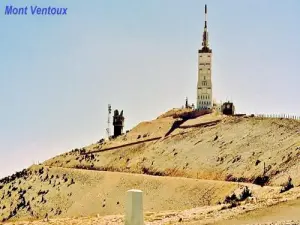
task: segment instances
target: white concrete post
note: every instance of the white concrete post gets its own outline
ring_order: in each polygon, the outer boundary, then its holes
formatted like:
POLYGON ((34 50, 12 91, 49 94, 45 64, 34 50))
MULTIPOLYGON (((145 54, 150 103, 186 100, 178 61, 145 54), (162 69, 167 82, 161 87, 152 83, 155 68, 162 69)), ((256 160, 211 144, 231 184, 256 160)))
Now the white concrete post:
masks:
POLYGON ((141 190, 131 189, 133 190, 128 190, 127 193, 125 205, 125 225, 144 225, 143 206, 143 193, 141 190))

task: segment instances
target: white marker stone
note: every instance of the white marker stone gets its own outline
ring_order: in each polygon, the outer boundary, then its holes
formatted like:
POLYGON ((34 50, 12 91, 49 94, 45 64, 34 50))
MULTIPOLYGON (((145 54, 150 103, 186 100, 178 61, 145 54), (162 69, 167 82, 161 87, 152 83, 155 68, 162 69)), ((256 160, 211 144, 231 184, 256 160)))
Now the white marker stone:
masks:
POLYGON ((125 207, 125 225, 144 225, 143 208, 143 193, 141 190, 131 189, 133 190, 128 190, 127 193, 125 207))

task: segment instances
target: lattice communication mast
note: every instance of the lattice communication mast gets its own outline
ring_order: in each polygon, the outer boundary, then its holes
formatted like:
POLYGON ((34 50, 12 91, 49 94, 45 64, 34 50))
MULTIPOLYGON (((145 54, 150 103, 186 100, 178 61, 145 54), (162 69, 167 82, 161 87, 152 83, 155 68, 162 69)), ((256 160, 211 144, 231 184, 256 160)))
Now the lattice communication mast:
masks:
POLYGON ((111 113, 112 109, 111 111, 111 106, 112 105, 108 104, 108 120, 107 121, 108 125, 107 130, 106 128, 108 138, 110 138, 110 121, 111 113))

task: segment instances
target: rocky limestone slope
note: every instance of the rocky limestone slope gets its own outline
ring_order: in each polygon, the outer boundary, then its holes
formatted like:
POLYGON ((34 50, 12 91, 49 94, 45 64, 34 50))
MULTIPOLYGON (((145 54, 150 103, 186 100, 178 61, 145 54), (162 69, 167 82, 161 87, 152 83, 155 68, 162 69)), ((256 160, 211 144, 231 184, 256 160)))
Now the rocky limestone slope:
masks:
MULTIPOLYGON (((188 120, 180 120, 180 114, 187 111, 172 110, 152 121, 142 122, 126 134, 111 140, 102 140, 84 148, 73 150, 48 160, 37 166, 33 166, 14 175, 0 180, 0 220, 33 219, 48 217, 62 217, 104 215, 123 213, 125 191, 132 188, 138 188, 145 191, 145 211, 179 210, 192 208, 207 205, 214 205, 218 202, 224 200, 225 196, 238 188, 239 182, 258 182, 275 186, 283 184, 290 175, 295 186, 300 186, 299 156, 300 152, 300 122, 286 119, 277 119, 246 117, 229 117, 211 114, 188 120)), ((258 190, 256 196, 278 192, 277 187, 267 189, 251 185, 258 190)))
POLYGON ((126 134, 110 141, 106 141, 88 146, 82 149, 76 149, 71 152, 55 157, 45 162, 43 165, 73 168, 81 168, 105 171, 113 171, 150 174, 161 176, 175 176, 230 181, 253 182, 257 177, 265 175, 267 184, 272 185, 282 185, 290 175, 296 185, 300 185, 300 168, 299 164, 300 148, 300 122, 295 120, 245 117, 223 117, 211 115, 206 115, 200 118, 189 120, 182 124, 165 137, 172 126, 178 120, 171 117, 166 117, 147 122, 143 122, 126 134), (140 143, 118 148, 111 148, 138 141, 140 143), (162 137, 153 141, 146 141, 155 137, 162 137), (85 154, 89 152, 95 153, 85 154))
POLYGON ((35 219, 61 217, 108 215, 123 214, 125 201, 126 191, 130 189, 141 189, 144 193, 144 207, 145 211, 183 210, 183 209, 215 204, 224 200, 225 196, 229 194, 238 188, 238 184, 231 182, 211 181, 183 178, 162 177, 134 174, 130 174, 114 172, 104 172, 50 167, 46 167, 42 166, 34 166, 8 179, 1 180, 0 185, 0 221, 4 221, 20 219, 35 219))

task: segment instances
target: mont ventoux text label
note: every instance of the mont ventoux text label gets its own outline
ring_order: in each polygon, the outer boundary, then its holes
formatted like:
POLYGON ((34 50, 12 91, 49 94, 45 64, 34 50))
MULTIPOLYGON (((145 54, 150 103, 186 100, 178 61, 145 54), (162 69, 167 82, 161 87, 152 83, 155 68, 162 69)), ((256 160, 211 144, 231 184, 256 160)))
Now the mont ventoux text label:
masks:
POLYGON ((45 7, 31 6, 19 7, 15 7, 11 5, 7 5, 5 8, 5 15, 67 15, 67 12, 68 8, 52 7, 53 6, 45 7))

